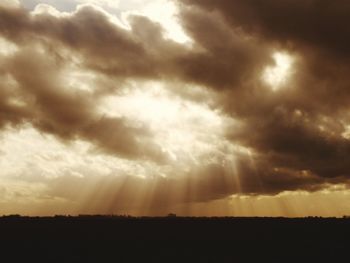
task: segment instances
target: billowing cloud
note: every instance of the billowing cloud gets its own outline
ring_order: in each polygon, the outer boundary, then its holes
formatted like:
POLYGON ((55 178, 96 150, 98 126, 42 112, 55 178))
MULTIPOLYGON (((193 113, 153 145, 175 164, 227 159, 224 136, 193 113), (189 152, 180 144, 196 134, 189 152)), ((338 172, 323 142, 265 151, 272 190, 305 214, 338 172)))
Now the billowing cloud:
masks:
MULTIPOLYGON (((14 176, 21 182, 33 177, 45 196, 74 201, 86 206, 93 201, 100 212, 136 210, 146 206, 153 211, 162 211, 177 204, 209 203, 215 200, 225 200, 232 195, 245 196, 277 195, 287 191, 292 192, 304 191, 310 193, 340 187, 345 192, 349 184, 350 168, 348 160, 350 156, 349 120, 350 33, 348 28, 350 5, 344 0, 336 4, 317 1, 260 1, 256 0, 212 1, 182 0, 170 4, 177 9, 178 27, 185 32, 187 41, 176 41, 171 38, 164 19, 152 19, 145 13, 128 12, 121 2, 111 7, 110 1, 75 1, 73 9, 66 8, 64 13, 48 5, 39 5, 32 12, 18 5, 0 5, 0 127, 5 134, 31 128, 69 145, 78 141, 90 144, 93 156, 89 160, 103 156, 122 164, 123 168, 102 175, 89 173, 86 169, 71 167, 53 178, 31 175, 30 171, 14 176), (81 192, 70 189, 69 186, 81 185, 81 192), (130 169, 142 166, 141 170, 130 169)), ((0 187, 0 195, 9 192, 0 187)))

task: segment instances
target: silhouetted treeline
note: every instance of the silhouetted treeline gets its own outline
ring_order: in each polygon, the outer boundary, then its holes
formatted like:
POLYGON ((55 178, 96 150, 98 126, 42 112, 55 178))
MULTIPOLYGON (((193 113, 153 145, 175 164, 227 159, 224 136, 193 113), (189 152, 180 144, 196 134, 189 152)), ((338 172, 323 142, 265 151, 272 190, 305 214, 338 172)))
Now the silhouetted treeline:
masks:
POLYGON ((43 219, 50 220, 69 219, 73 220, 78 219, 92 219, 90 220, 99 219, 116 219, 139 220, 146 220, 144 219, 153 220, 157 220, 161 219, 168 220, 220 220, 218 221, 227 220, 270 220, 277 221, 275 220, 292 221, 299 221, 306 220, 304 221, 315 220, 323 220, 321 221, 330 220, 350 220, 350 216, 345 215, 341 218, 337 217, 323 217, 319 216, 297 217, 293 218, 285 217, 233 217, 229 216, 225 217, 218 217, 214 216, 210 217, 180 216, 171 213, 166 216, 143 216, 121 215, 117 215, 113 214, 111 215, 89 214, 80 214, 76 216, 70 215, 39 216, 25 216, 17 214, 13 214, 0 216, 0 220, 4 219, 9 220, 13 219, 30 220, 38 220, 43 219))
POLYGON ((36 256, 43 257, 46 262, 106 262, 113 258, 115 262, 245 262, 249 261, 260 262, 314 262, 318 259, 327 260, 333 262, 342 255, 347 256, 350 242, 350 218, 346 216, 342 218, 323 218, 319 217, 297 218, 254 218, 232 217, 179 217, 173 214, 163 217, 134 217, 127 215, 82 215, 78 216, 60 215, 52 217, 28 217, 17 215, 12 215, 0 217, 0 242, 5 243, 7 248, 2 247, 2 253, 9 253, 13 257, 11 262, 16 262, 15 258, 36 256))

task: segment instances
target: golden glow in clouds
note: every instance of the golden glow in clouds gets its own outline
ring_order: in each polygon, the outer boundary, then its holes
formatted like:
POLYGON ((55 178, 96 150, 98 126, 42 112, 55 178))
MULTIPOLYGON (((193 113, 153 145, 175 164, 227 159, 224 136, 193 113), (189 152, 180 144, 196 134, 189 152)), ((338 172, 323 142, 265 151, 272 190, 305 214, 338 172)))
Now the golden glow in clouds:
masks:
POLYGON ((186 100, 169 92, 161 83, 147 83, 141 85, 137 88, 126 89, 121 96, 108 97, 101 108, 102 113, 112 117, 123 117, 129 120, 132 125, 136 126, 141 125, 145 125, 149 127, 162 151, 170 157, 174 161, 181 161, 199 163, 203 161, 203 155, 210 155, 207 160, 220 153, 219 148, 228 142, 222 138, 226 128, 230 123, 234 123, 234 120, 224 116, 217 110, 210 109, 208 105, 186 100))
POLYGON ((275 65, 269 66, 264 70, 263 75, 263 80, 270 86, 273 91, 276 91, 283 87, 288 81, 290 78, 292 73, 293 59, 289 54, 280 52, 277 52, 273 54, 274 64, 275 65))

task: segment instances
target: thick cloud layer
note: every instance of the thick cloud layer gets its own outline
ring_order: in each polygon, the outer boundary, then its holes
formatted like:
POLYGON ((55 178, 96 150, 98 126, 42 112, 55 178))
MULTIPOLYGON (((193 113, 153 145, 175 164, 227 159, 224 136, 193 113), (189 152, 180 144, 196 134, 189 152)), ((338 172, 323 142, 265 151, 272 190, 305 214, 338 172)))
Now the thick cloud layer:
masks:
POLYGON ((269 94, 263 89, 253 90, 253 96, 245 97, 245 86, 240 90, 238 103, 228 101, 229 110, 241 117, 246 118, 245 129, 236 133, 233 137, 262 152, 268 152, 273 156, 268 158, 270 163, 278 167, 282 166, 299 170, 309 170, 322 177, 348 176, 350 171, 347 162, 350 153, 349 140, 342 136, 349 121, 348 107, 350 98, 348 77, 350 72, 349 49, 350 32, 347 25, 350 21, 348 14, 350 7, 348 1, 341 1, 336 3, 324 1, 239 1, 190 1, 183 2, 214 12, 220 13, 231 27, 242 30, 248 34, 257 37, 261 42, 289 52, 299 58, 295 66, 295 72, 293 78, 288 88, 275 94, 269 94))
MULTIPOLYGON (((108 154, 132 160, 147 160, 165 166, 171 158, 162 148, 157 137, 147 125, 135 126, 126 118, 105 116, 99 113, 97 105, 105 98, 119 92, 119 87, 130 81, 167 81, 176 95, 192 100, 191 92, 184 90, 198 84, 203 90, 210 89, 213 95, 199 99, 214 110, 220 110, 227 118, 234 119, 239 125, 225 130, 222 140, 245 148, 249 153, 236 154, 234 172, 223 162, 225 158, 201 165, 200 169, 194 168, 177 178, 172 177, 173 172, 169 172, 168 179, 160 178, 144 181, 137 179, 106 179, 108 185, 116 185, 116 194, 107 186, 108 196, 130 203, 133 197, 131 188, 137 185, 143 189, 153 189, 152 204, 194 202, 218 199, 235 194, 277 194, 281 192, 299 190, 314 191, 326 188, 333 184, 348 185, 350 173, 350 141, 348 136, 350 91, 350 43, 349 18, 350 4, 346 0, 335 3, 330 1, 224 0, 213 1, 181 0, 179 20, 193 43, 184 45, 165 38, 162 26, 143 16, 129 16, 130 29, 125 29, 114 21, 115 17, 96 7, 82 6, 70 14, 49 11, 33 14, 21 8, 0 7, 0 34, 16 51, 1 53, 0 112, 0 128, 30 123, 41 132, 53 134, 64 141, 87 140, 108 154), (264 70, 275 63, 272 57, 274 52, 287 52, 293 59, 293 71, 289 80, 280 89, 274 90, 261 78, 264 70), (66 79, 72 71, 79 71, 95 76, 85 80, 91 84, 91 90, 79 89, 66 79)), ((47 182, 56 196, 64 195, 60 180, 69 182, 72 178, 63 177, 55 182, 47 182)))
POLYGON ((350 31, 347 25, 349 21, 348 15, 350 8, 349 2, 345 0, 341 0, 336 3, 328 1, 313 0, 309 1, 295 0, 297 1, 287 0, 282 1, 274 0, 247 0, 249 1, 237 0, 230 1, 224 0, 215 1, 203 0, 183 0, 187 4, 193 4, 209 10, 216 10, 220 12, 230 24, 236 27, 240 27, 245 31, 251 34, 256 34, 269 40, 279 42, 288 45, 309 45, 327 50, 331 53, 349 55, 349 40, 350 31))

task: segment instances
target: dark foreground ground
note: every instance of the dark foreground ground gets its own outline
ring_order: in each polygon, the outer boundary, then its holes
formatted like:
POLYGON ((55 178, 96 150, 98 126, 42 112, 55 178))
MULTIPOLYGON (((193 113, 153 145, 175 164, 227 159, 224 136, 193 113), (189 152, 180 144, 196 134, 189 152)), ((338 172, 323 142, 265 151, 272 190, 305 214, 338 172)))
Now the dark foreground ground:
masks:
POLYGON ((350 219, 326 219, 318 218, 296 219, 272 218, 141 218, 115 217, 64 217, 46 218, 2 217, 0 221, 0 262, 315 262, 319 261, 338 262, 350 262, 350 219))

